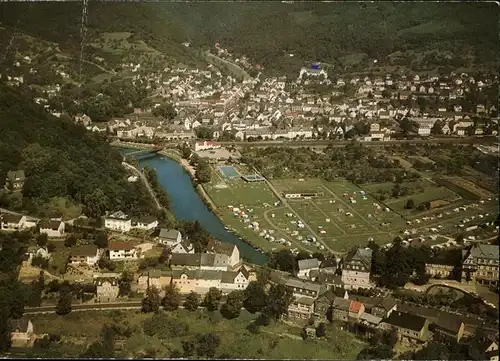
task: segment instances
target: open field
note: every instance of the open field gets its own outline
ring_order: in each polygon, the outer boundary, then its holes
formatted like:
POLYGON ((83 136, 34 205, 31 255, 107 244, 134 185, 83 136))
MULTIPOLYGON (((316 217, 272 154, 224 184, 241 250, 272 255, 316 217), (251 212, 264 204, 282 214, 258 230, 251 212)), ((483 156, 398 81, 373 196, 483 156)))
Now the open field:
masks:
MULTIPOLYGON (((282 240, 292 243, 287 247, 314 250, 322 244, 337 252, 344 252, 357 245, 365 245, 371 237, 379 244, 389 243, 397 236, 406 232, 414 237, 422 237, 429 244, 439 244, 449 240, 445 236, 452 238, 469 226, 483 222, 499 211, 494 199, 474 203, 469 199, 464 199, 461 194, 423 178, 415 182, 404 182, 399 186, 409 188, 410 195, 394 198, 391 193, 394 183, 371 184, 358 186, 345 180, 329 182, 319 179, 275 179, 270 182, 281 197, 285 194, 312 193, 305 197, 286 198, 286 204, 276 203, 278 199, 264 182, 248 183, 239 178, 228 180, 214 169, 211 183, 204 186, 207 192, 218 207, 218 212, 226 225, 235 230, 243 237, 265 250, 275 249, 283 246, 264 238, 262 231, 266 230, 273 240, 282 240), (404 209, 408 199, 413 199, 416 208, 422 202, 434 201, 430 210, 404 209), (246 219, 234 212, 233 207, 240 208, 245 214, 246 219), (386 194, 385 201, 378 201, 373 195, 386 194), (309 237, 315 237, 319 243, 305 241, 309 237), (254 222, 258 222, 260 228, 255 229, 250 225, 254 222), (303 227, 297 216, 305 223, 303 227)), ((236 168, 240 174, 247 170, 236 168)))
MULTIPOLYGON (((341 330, 335 324, 327 325, 327 339, 303 341, 300 337, 300 328, 281 323, 274 323, 262 328, 259 334, 251 334, 245 327, 256 317, 243 310, 238 319, 226 320, 217 312, 211 314, 205 311, 191 312, 180 310, 167 315, 175 323, 187 325, 188 335, 176 336, 165 335, 161 333, 151 336, 144 333, 142 325, 145 320, 158 316, 129 310, 127 311, 110 311, 73 313, 63 317, 51 315, 35 315, 31 317, 36 333, 51 333, 63 335, 62 344, 50 346, 47 350, 39 351, 39 356, 52 356, 61 355, 64 349, 66 357, 79 356, 87 345, 98 338, 103 325, 107 323, 128 324, 132 334, 116 352, 116 357, 140 357, 142 351, 151 351, 157 357, 164 358, 169 356, 172 350, 182 350, 181 342, 192 338, 195 334, 213 332, 220 336, 221 342, 216 355, 225 354, 231 357, 256 359, 260 358, 273 359, 353 359, 363 347, 363 343, 355 339, 353 335, 341 330)), ((37 356, 35 350, 26 356, 37 356)))

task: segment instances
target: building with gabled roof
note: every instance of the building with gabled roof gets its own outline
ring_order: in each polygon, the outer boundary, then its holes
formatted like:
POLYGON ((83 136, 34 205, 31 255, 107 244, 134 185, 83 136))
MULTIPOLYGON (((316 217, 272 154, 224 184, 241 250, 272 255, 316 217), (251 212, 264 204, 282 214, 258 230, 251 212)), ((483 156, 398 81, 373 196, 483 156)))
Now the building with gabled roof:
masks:
POLYGON ((121 241, 113 240, 108 241, 108 256, 110 260, 135 260, 139 258, 139 254, 140 250, 130 243, 121 241))
POLYGON ((182 241, 182 237, 181 233, 177 230, 171 229, 167 229, 163 228, 160 230, 159 237, 159 242, 166 245, 170 246, 174 246, 182 241))
POLYGON ((46 222, 42 222, 40 225, 40 230, 39 230, 41 234, 47 234, 48 237, 52 237, 56 238, 59 237, 63 237, 65 232, 65 224, 63 221, 57 220, 51 220, 46 222))
POLYGON ((119 294, 119 276, 114 276, 100 275, 94 278, 94 283, 96 287, 96 297, 97 301, 102 302, 109 302, 113 301, 117 299, 119 294))
POLYGON ((473 246, 468 250, 461 251, 463 255, 462 274, 462 282, 475 282, 487 285, 498 285, 499 275, 499 245, 478 244, 473 246))
POLYGON ((439 339, 443 342, 450 343, 459 343, 464 335, 465 325, 463 321, 462 317, 453 314, 441 312, 436 320, 432 325, 431 323, 431 328, 434 332, 434 338, 435 340, 439 339))
POLYGON ((314 259, 307 259, 299 260, 298 263, 298 267, 299 269, 297 277, 305 279, 309 279, 310 277, 310 272, 313 271, 319 271, 319 267, 321 262, 316 258, 312 258, 314 259))
POLYGON ((369 248, 357 248, 354 253, 351 251, 343 262, 342 271, 342 279, 347 289, 368 288, 374 287, 370 281, 372 254, 372 250, 369 248))
POLYGON ((207 253, 216 254, 220 261, 227 263, 227 267, 237 267, 240 263, 240 252, 237 246, 233 244, 223 242, 219 242, 214 240, 210 240, 207 246, 207 253))
POLYGON ((22 190, 23 187, 26 179, 24 170, 17 170, 15 171, 8 171, 6 181, 6 186, 10 189, 14 191, 18 191, 22 190))
POLYGON ((397 330, 399 338, 403 338, 411 341, 424 342, 428 340, 428 330, 429 322, 426 318, 416 315, 399 311, 394 311, 386 318, 381 322, 380 327, 387 330, 393 328, 397 330))
POLYGON ((69 263, 75 265, 82 264, 86 264, 90 266, 94 266, 99 261, 100 255, 98 247, 94 245, 84 245, 80 246, 76 246, 72 247, 70 252, 69 263))
POLYGON ((34 329, 32 321, 24 317, 20 319, 11 319, 9 323, 10 331, 10 338, 12 347, 31 347, 36 337, 34 333, 34 329))
POLYGON ((117 231, 128 232, 132 229, 132 219, 121 211, 117 211, 104 217, 105 223, 105 228, 108 229, 117 231))

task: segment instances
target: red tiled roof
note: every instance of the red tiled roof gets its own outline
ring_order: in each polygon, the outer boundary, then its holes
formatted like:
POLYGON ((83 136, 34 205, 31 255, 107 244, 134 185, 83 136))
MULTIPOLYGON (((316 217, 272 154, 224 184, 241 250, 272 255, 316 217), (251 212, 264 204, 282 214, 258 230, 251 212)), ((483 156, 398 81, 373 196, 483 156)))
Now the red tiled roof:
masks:
POLYGON ((358 313, 361 309, 363 305, 361 302, 357 301, 352 301, 349 308, 349 312, 358 313))
POLYGON ((132 244, 125 242, 110 240, 108 244, 108 249, 113 250, 130 250, 136 248, 132 244))

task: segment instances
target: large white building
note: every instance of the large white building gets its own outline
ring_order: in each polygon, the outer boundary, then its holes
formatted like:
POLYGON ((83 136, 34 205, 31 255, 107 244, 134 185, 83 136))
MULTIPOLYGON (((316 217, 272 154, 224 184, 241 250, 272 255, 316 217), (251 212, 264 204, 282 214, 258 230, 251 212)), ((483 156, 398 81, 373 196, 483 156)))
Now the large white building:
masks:
POLYGON ((131 217, 125 214, 121 210, 111 214, 105 217, 105 228, 108 229, 117 231, 128 232, 132 229, 132 224, 131 217))
POLYGON ((217 143, 208 141, 205 141, 201 142, 196 142, 194 148, 195 152, 204 150, 217 149, 221 148, 221 145, 217 143))
POLYGON ((108 253, 109 259, 113 261, 116 260, 120 261, 123 260, 135 260, 139 258, 138 249, 133 246, 132 244, 124 242, 110 241, 108 245, 108 253))
POLYGON ((52 220, 46 223, 42 223, 40 226, 40 233, 43 234, 47 234, 48 237, 60 237, 64 236, 65 230, 65 224, 63 221, 57 220, 52 220))
POLYGON ((346 289, 368 288, 372 288, 372 284, 370 281, 370 277, 372 254, 372 250, 368 248, 362 249, 360 248, 355 251, 350 253, 343 262, 341 279, 344 283, 346 289))

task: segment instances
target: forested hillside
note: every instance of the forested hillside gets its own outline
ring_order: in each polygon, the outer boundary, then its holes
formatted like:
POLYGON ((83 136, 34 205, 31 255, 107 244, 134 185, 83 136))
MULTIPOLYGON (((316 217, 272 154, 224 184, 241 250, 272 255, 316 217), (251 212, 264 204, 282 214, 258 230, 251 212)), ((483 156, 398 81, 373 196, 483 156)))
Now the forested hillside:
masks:
POLYGON ((122 209, 132 214, 144 214, 154 210, 149 197, 140 183, 127 183, 125 171, 121 164, 122 158, 121 154, 110 146, 104 139, 67 119, 53 117, 45 112, 42 107, 35 104, 29 94, 24 93, 0 83, 0 188, 2 187, 8 171, 20 169, 24 170, 27 178, 22 194, 22 199, 14 195, 1 194, 0 206, 16 209, 25 208, 32 212, 41 213, 49 206, 61 209, 82 204, 84 212, 90 216, 100 216, 107 210, 122 209), (54 205, 55 197, 60 197, 66 205, 54 205))
MULTIPOLYGON (((287 4, 276 2, 216 3, 212 2, 176 3, 91 3, 88 10, 89 36, 102 31, 131 31, 156 48, 180 60, 191 58, 193 53, 178 45, 185 40, 198 47, 212 46, 218 40, 237 54, 246 54, 269 70, 284 71, 297 68, 308 62, 317 60, 346 68, 364 68, 370 64, 369 59, 378 59, 378 66, 392 65, 423 69, 440 66, 465 67, 496 62, 498 46, 498 30, 497 7, 494 3, 425 3, 387 2, 365 3, 331 3, 313 2, 287 4)), ((0 7, 0 21, 24 31, 61 43, 68 47, 79 47, 81 3, 2 3, 0 7)))

